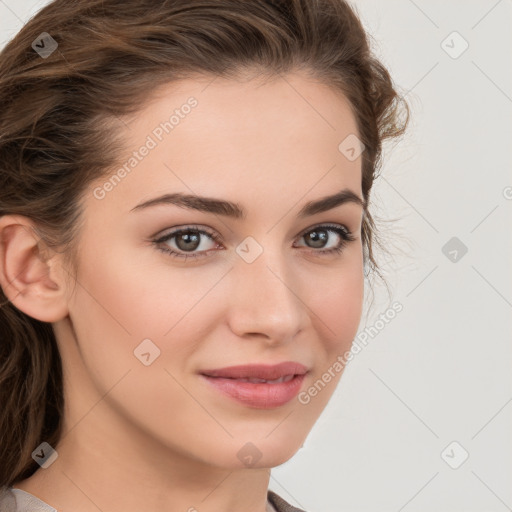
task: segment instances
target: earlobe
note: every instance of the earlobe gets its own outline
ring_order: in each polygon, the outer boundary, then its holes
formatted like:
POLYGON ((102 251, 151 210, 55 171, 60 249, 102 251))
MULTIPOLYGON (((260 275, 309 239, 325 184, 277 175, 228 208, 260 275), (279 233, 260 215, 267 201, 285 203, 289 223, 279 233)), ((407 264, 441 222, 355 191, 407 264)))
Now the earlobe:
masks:
POLYGON ((32 221, 24 216, 7 215, 0 217, 0 285, 8 300, 18 309, 31 317, 44 322, 55 322, 65 317, 68 313, 66 295, 66 284, 63 278, 63 271, 58 260, 59 255, 55 253, 51 258, 48 251, 43 250, 44 245, 34 231, 32 221))

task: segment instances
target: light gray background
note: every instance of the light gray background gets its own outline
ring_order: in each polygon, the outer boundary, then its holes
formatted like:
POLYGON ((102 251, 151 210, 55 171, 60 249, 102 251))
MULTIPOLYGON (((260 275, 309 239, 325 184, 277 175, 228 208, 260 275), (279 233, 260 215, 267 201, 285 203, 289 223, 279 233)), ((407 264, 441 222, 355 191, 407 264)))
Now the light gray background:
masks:
MULTIPOLYGON (((375 300, 368 314, 363 315, 359 332, 375 324, 394 300, 400 302, 404 309, 374 335, 348 366, 337 390, 304 445, 290 461, 272 470, 270 488, 309 512, 372 511, 413 512, 512 511, 512 446, 511 311, 512 305, 511 252, 512 183, 511 164, 512 122, 512 0, 434 0, 358 0, 353 3, 376 42, 374 47, 412 107, 410 131, 398 147, 386 147, 384 166, 373 192, 374 210, 381 219, 396 219, 380 226, 392 257, 380 257, 392 292, 391 300, 382 286, 376 288, 375 300), (441 248, 454 236, 467 247, 467 253, 446 257, 441 248), (470 456, 459 468, 453 469, 460 461, 464 449, 470 456), (448 449, 443 459, 441 452, 455 440, 458 444, 448 449), (460 56, 465 40, 469 46, 460 56)), ((46 1, 0 0, 0 45, 5 44, 46 1)))

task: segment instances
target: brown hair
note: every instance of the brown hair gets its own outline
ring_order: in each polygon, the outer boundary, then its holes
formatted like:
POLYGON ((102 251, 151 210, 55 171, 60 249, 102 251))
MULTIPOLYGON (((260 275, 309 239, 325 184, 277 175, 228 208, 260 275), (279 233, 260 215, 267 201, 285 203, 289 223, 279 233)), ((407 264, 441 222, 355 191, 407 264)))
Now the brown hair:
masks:
MULTIPOLYGON (((0 52, 0 215, 15 214, 33 219, 37 235, 47 246, 60 251, 72 262, 81 218, 81 197, 90 183, 103 175, 116 164, 122 147, 111 122, 138 111, 158 86, 199 74, 234 78, 244 70, 254 70, 256 74, 272 76, 300 69, 308 70, 313 77, 343 93, 351 104, 365 149, 362 155, 362 191, 366 203, 380 164, 382 141, 402 135, 408 122, 408 106, 397 93, 387 70, 371 53, 367 35, 353 9, 344 0, 123 0, 55 0, 40 10, 0 52), (48 33, 59 46, 45 58, 31 45, 48 33)), ((43 440, 55 447, 60 439, 63 398, 61 361, 51 324, 31 318, 12 305, 0 288, 0 487, 30 477, 38 467, 30 455, 43 440)), ((366 207, 362 230, 365 268, 379 272, 371 247, 376 235, 374 222, 366 207)))

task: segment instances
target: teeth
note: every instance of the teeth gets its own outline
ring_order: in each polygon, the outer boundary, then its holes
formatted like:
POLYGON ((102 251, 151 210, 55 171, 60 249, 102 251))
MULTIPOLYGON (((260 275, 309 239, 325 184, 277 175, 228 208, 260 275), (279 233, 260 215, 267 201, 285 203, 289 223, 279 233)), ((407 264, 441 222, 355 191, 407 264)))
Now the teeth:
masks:
POLYGON ((273 380, 268 380, 257 378, 246 378, 234 379, 241 382, 262 383, 269 383, 273 384, 278 383, 287 382, 293 379, 294 375, 289 375, 273 380))

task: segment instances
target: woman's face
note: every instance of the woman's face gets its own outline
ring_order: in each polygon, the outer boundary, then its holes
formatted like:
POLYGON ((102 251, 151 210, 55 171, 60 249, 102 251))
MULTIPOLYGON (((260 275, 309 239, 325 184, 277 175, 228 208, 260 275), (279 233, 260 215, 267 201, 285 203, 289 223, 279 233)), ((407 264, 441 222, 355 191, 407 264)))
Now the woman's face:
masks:
POLYGON ((338 361, 349 348, 358 328, 363 302, 362 207, 355 199, 300 213, 310 203, 346 190, 361 198, 361 158, 345 146, 355 143, 356 123, 346 100, 329 88, 295 73, 263 84, 252 80, 243 82, 221 79, 186 80, 163 87, 155 100, 131 119, 124 132, 130 147, 125 159, 108 175, 91 185, 85 197, 76 287, 70 290, 68 307, 71 328, 67 330, 63 320, 54 324, 63 360, 67 398, 67 429, 101 415, 104 432, 115 432, 112 443, 134 438, 190 459, 226 468, 272 467, 287 461, 300 447, 334 391, 341 374, 338 361), (241 365, 273 365, 284 362, 301 363, 308 373, 289 384, 250 383, 204 376, 203 371, 241 365), (181 200, 180 206, 170 201, 178 194, 217 199, 206 212, 207 201, 181 200), (233 208, 218 205, 225 201, 236 204, 246 216, 233 216, 233 208), (140 205, 165 195, 169 200, 140 205), (344 230, 349 231, 355 240, 344 241, 344 230), (221 391, 221 383, 230 386, 231 395, 221 391), (87 414, 99 399, 102 406, 87 414), (175 230, 186 230, 172 237, 175 230))

